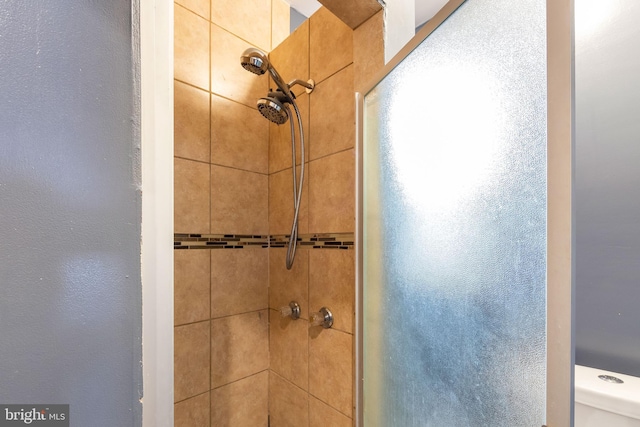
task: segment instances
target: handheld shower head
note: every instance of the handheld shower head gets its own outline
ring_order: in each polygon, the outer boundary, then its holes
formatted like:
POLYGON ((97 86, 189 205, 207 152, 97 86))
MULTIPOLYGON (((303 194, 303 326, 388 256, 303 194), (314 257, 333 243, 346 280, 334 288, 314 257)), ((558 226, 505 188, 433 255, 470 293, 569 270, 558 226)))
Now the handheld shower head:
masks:
POLYGON ((257 103, 257 108, 262 115, 269 120, 274 123, 278 125, 284 124, 288 120, 289 116, 287 109, 282 101, 276 97, 272 96, 267 96, 267 97, 259 99, 257 103))
POLYGON ((243 53, 240 59, 242 67, 251 72, 255 74, 260 75, 264 74, 270 68, 270 64, 265 53, 255 48, 247 48, 243 53))
POLYGON ((263 75, 268 71, 279 89, 289 98, 293 99, 293 95, 290 91, 289 86, 284 81, 269 61, 267 55, 261 50, 254 48, 247 48, 240 57, 241 66, 252 73, 259 75, 263 75))
MULTIPOLYGON (((304 81, 297 79, 293 80, 287 85, 270 63, 266 54, 257 48, 247 48, 240 57, 241 66, 254 74, 263 75, 268 71, 278 88, 276 91, 270 90, 267 96, 258 100, 257 109, 265 118, 278 125, 284 124, 292 113, 289 107, 291 105, 295 114, 295 118, 298 124, 300 136, 301 158, 305 159, 303 126, 299 109, 295 101, 295 96, 291 91, 291 87, 295 85, 301 85, 305 88, 307 93, 311 93, 315 85, 313 80, 304 81)), ((301 163, 299 185, 296 170, 296 159, 294 121, 292 117, 290 123, 292 150, 292 167, 294 202, 294 216, 288 246, 286 258, 286 268, 291 269, 295 256, 298 237, 298 218, 304 179, 304 161, 301 163)))

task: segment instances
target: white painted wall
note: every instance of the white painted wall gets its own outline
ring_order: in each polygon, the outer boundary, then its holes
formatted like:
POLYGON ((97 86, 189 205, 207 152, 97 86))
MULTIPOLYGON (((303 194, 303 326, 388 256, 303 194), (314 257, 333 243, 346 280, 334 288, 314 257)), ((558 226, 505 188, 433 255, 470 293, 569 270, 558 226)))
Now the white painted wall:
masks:
POLYGON ((392 0, 386 2, 384 13, 385 63, 387 63, 398 53, 415 34, 415 0, 392 0))

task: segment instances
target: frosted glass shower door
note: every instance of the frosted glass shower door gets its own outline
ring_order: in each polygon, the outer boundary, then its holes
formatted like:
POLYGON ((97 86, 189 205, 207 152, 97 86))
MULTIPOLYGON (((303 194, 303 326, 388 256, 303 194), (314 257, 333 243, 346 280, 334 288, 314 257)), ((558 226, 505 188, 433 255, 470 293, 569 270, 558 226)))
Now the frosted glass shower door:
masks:
POLYGON ((362 234, 360 336, 360 426, 403 427, 539 427, 547 423, 547 109, 547 8, 545 0, 467 0, 411 51, 386 76, 365 94, 362 103, 362 234))

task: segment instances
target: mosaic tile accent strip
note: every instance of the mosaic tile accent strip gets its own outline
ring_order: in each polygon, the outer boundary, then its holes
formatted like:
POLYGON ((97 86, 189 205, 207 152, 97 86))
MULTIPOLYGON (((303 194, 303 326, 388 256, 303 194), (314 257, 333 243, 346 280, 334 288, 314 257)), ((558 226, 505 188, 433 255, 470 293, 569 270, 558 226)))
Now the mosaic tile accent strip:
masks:
MULTIPOLYGON (((352 249, 354 246, 354 233, 328 233, 326 234, 316 234, 298 235, 299 248, 328 249, 352 249)), ((270 238, 270 247, 285 247, 288 245, 289 235, 272 235, 270 238)))
POLYGON ((210 234, 180 234, 176 233, 174 236, 174 249, 238 249, 250 246, 268 247, 269 239, 269 235, 232 235, 210 234))
MULTIPOLYGON (((289 239, 289 235, 232 235, 210 234, 186 234, 176 233, 174 236, 174 249, 240 249, 248 247, 260 247, 264 248, 275 247, 287 247, 289 239)), ((354 248, 354 233, 327 233, 325 234, 307 234, 298 236, 298 248, 317 249, 340 249, 345 250, 354 248)))

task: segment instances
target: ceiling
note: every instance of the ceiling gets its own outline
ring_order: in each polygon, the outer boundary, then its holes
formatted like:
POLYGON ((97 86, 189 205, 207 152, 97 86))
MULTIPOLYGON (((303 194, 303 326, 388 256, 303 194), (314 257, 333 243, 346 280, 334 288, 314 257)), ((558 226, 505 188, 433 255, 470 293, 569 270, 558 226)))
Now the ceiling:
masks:
MULTIPOLYGON (((431 18, 443 5, 447 3, 447 0, 415 0, 415 12, 416 14, 415 23, 416 28, 431 18)), ((295 9, 302 14, 308 17, 320 8, 321 4, 316 0, 284 0, 288 3, 295 9)), ((395 0, 386 0, 389 1, 397 1, 395 0)))

